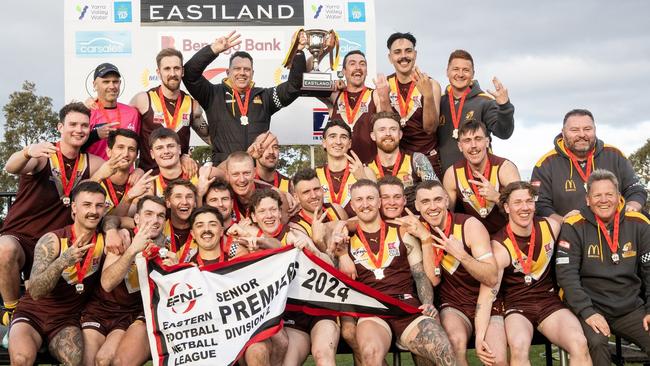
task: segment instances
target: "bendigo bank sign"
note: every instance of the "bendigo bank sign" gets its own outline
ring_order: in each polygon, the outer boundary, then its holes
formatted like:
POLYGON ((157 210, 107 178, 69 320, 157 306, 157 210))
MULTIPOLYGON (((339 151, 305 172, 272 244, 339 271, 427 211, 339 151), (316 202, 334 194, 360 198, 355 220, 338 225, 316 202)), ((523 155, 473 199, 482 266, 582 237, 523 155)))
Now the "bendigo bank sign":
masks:
POLYGON ((141 0, 141 22, 142 26, 153 25, 180 25, 197 26, 201 25, 213 26, 217 23, 231 23, 241 25, 257 26, 280 25, 284 26, 293 25, 303 25, 304 21, 303 0, 291 0, 269 1, 257 0, 231 1, 197 0, 182 1, 174 0, 141 0))

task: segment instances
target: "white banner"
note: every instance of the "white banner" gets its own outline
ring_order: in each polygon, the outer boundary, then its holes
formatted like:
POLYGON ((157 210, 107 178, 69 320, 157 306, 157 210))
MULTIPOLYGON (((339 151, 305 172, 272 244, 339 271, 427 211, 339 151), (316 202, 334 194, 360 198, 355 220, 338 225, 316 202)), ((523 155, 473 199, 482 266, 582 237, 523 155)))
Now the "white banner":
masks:
POLYGON ((382 294, 360 283, 351 280, 312 254, 290 247, 285 247, 277 250, 262 252, 232 261, 199 268, 189 264, 183 264, 172 267, 163 267, 158 256, 149 260, 139 255, 136 261, 143 300, 152 356, 155 365, 230 365, 236 361, 246 346, 269 337, 280 329, 282 315, 285 310, 300 311, 313 315, 338 315, 391 317, 417 313, 418 309, 382 294))
MULTIPOLYGON (((336 29, 340 37, 341 57, 351 50, 359 49, 366 53, 368 61, 369 83, 376 71, 376 65, 374 0, 345 1, 341 0, 286 0, 281 3, 257 0, 229 1, 219 2, 204 0, 90 0, 83 2, 64 0, 64 67, 65 101, 86 99, 95 95, 92 85, 93 70, 101 63, 110 62, 118 67, 122 76, 122 91, 119 100, 127 104, 136 93, 159 85, 156 69, 155 56, 162 48, 173 47, 181 51, 186 61, 202 47, 234 29, 242 34, 242 43, 237 49, 249 52, 254 59, 254 80, 259 87, 271 87, 287 79, 289 71, 280 65, 288 50, 293 32, 300 28, 336 29)), ((272 120, 271 129, 283 144, 312 144, 321 138, 319 132, 328 120, 322 104, 314 98, 301 97, 288 107, 277 113, 272 120)), ((217 58, 207 69, 205 75, 212 83, 220 83, 228 66, 228 53, 217 58)), ((193 132, 192 145, 203 144, 193 132)), ((323 62, 320 68, 326 68, 327 62, 323 62)))

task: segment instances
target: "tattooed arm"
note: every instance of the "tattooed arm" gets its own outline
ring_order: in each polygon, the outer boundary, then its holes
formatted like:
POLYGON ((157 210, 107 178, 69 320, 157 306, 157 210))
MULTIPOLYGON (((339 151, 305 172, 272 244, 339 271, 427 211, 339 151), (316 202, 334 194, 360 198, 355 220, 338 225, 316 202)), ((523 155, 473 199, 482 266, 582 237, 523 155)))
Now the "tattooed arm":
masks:
POLYGON ((413 163, 415 171, 418 176, 422 181, 433 180, 438 180, 434 170, 428 158, 424 154, 415 152, 417 153, 413 153, 413 163))
POLYGON ((407 257, 412 275, 416 285, 419 300, 423 304, 433 304, 433 287, 424 270, 421 248, 418 240, 414 236, 407 234, 402 236, 405 245, 407 250, 407 257))
POLYGON ((209 133, 208 124, 203 117, 203 110, 195 99, 193 102, 193 119, 191 123, 191 127, 197 134, 206 144, 211 145, 211 142, 209 133))
POLYGON ((34 261, 31 272, 29 287, 29 292, 33 299, 37 300, 47 295, 55 286, 63 270, 67 267, 65 262, 58 256, 60 248, 60 244, 57 236, 52 233, 48 233, 41 237, 35 247, 34 261))

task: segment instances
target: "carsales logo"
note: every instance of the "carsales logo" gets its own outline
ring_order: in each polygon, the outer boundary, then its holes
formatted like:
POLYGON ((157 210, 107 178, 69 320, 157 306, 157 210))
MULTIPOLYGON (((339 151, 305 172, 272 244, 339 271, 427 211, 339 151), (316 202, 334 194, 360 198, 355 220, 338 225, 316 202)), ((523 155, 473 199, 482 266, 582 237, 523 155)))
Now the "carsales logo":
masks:
POLYGON ((196 304, 197 298, 203 295, 199 288, 195 289, 188 283, 175 283, 170 290, 169 297, 167 301, 167 307, 171 309, 174 313, 184 314, 193 309, 196 304))

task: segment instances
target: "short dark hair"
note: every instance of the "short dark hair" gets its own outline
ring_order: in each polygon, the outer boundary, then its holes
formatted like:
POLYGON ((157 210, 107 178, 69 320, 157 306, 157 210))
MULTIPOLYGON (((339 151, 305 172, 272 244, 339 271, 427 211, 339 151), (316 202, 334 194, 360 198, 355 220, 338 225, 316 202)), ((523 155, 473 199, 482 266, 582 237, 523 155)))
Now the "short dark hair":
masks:
POLYGON ((309 181, 315 178, 317 178, 317 174, 315 170, 313 169, 307 168, 303 168, 295 173, 292 179, 292 183, 294 187, 300 182, 303 181, 309 181))
POLYGON ((351 138, 352 134, 352 131, 349 125, 341 119, 339 118, 334 118, 336 119, 331 119, 325 126, 323 130, 323 138, 325 138, 329 129, 335 127, 339 127, 347 131, 349 137, 351 138))
POLYGON ((149 148, 151 149, 156 141, 160 139, 170 138, 174 140, 178 144, 180 145, 180 139, 178 135, 175 131, 165 127, 161 127, 154 129, 151 133, 149 137, 149 148))
POLYGON ((451 64, 452 60, 457 59, 462 59, 470 61, 472 65, 472 69, 474 69, 474 61, 470 53, 466 51, 461 49, 457 49, 452 52, 451 53, 448 60, 448 66, 451 64))
POLYGON ((283 207, 282 206, 282 201, 279 193, 273 189, 267 188, 256 190, 253 194, 251 198, 250 207, 250 211, 255 212, 257 207, 264 198, 271 198, 277 202, 279 208, 283 207))
POLYGON ((360 55, 364 57, 364 59, 366 58, 365 54, 360 50, 351 50, 353 51, 349 51, 344 57, 342 64, 342 68, 345 69, 347 60, 349 56, 355 55, 360 55))
POLYGON ((401 130, 401 126, 400 117, 396 112, 390 111, 384 111, 380 112, 377 112, 373 115, 371 119, 371 124, 370 126, 371 132, 374 128, 375 122, 380 119, 391 119, 397 122, 397 123, 401 130))
POLYGON ((164 200, 160 197, 155 195, 146 195, 141 198, 138 202, 136 210, 137 213, 140 213, 144 205, 147 201, 151 201, 165 208, 166 210, 166 205, 164 200))
POLYGON ((436 180, 428 180, 420 182, 416 187, 415 189, 416 195, 419 190, 430 190, 439 187, 443 189, 444 191, 444 187, 440 181, 436 180))
POLYGON ((220 178, 216 178, 210 185, 208 188, 207 192, 212 191, 210 190, 224 191, 228 191, 232 199, 233 195, 228 182, 220 178))
POLYGON ((572 109, 572 110, 566 113, 563 120, 563 125, 565 125, 568 119, 569 118, 575 116, 588 116, 592 119, 591 120, 595 122, 592 112, 586 109, 572 109))
POLYGON ((499 205, 502 209, 507 202, 510 196, 514 191, 519 190, 527 190, 533 199, 537 194, 537 190, 535 186, 528 182, 524 181, 515 181, 508 184, 501 192, 499 198, 499 205))
POLYGON ((219 222, 222 227, 224 226, 224 220, 223 216, 218 209, 207 205, 194 209, 189 218, 189 223, 191 228, 192 227, 198 215, 209 213, 215 215, 215 216, 219 222))
POLYGON ((392 45, 396 40, 401 39, 405 39, 409 41, 413 44, 414 48, 416 45, 416 38, 409 32, 404 33, 398 32, 391 34, 388 38, 387 43, 387 47, 390 51, 392 45))
POLYGON ((197 197, 197 189, 193 183, 186 179, 175 179, 168 183, 164 190, 164 194, 163 195, 165 200, 167 200, 171 197, 173 189, 177 186, 182 186, 186 187, 191 190, 194 194, 195 198, 196 201, 197 197))
POLYGON ((476 133, 479 129, 483 131, 486 137, 488 136, 487 128, 484 123, 475 119, 470 119, 463 122, 460 127, 458 133, 459 137, 471 132, 476 133))
POLYGON ((107 143, 108 147, 112 149, 115 143, 117 136, 122 136, 136 141, 136 147, 138 147, 137 143, 139 138, 138 134, 131 130, 122 128, 120 128, 109 132, 108 138, 107 139, 107 143))
POLYGON ((363 179, 357 180, 350 188, 350 192, 359 188, 366 187, 372 187, 376 189, 379 194, 379 188, 376 182, 365 178, 363 179))
POLYGON ((229 61, 229 68, 232 64, 232 62, 234 58, 238 57, 242 58, 246 58, 250 60, 251 64, 252 67, 253 63, 253 59, 251 55, 247 52, 243 51, 236 51, 230 56, 229 61))
POLYGON ((80 113, 86 115, 90 120, 91 114, 90 109, 80 102, 73 102, 68 104, 67 104, 62 107, 59 112, 59 122, 64 123, 66 117, 69 113, 74 112, 80 113))
POLYGON ((83 181, 76 185, 70 193, 70 197, 71 201, 74 201, 76 197, 79 193, 85 192, 90 193, 95 193, 102 194, 105 198, 106 192, 102 186, 98 182, 87 180, 88 181, 83 181))
POLYGON ((162 59, 166 57, 174 57, 174 56, 179 58, 181 62, 181 65, 183 65, 183 56, 181 52, 174 48, 164 48, 157 54, 156 59, 156 63, 159 68, 162 59))
POLYGON ((404 190, 404 185, 402 181, 397 177, 392 175, 386 175, 377 180, 377 185, 379 189, 383 186, 389 186, 387 185, 395 186, 399 186, 403 192, 404 190))

